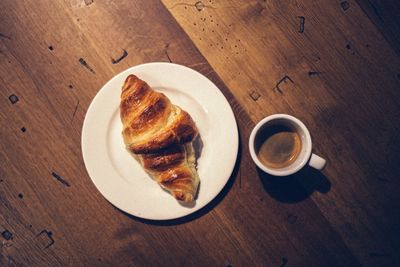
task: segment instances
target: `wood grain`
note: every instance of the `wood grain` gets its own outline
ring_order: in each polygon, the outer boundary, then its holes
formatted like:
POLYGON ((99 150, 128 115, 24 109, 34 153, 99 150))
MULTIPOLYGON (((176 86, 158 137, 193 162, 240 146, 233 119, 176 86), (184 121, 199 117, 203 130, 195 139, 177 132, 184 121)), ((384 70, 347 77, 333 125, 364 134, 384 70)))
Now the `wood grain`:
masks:
POLYGON ((399 117, 399 58, 381 33, 354 1, 349 1, 349 8, 344 12, 339 2, 306 1, 289 3, 258 1, 127 1, 66 0, 62 1, 5 1, 0 1, 0 241, 0 266, 110 266, 179 266, 392 266, 400 264, 398 220, 399 202, 399 169, 396 161, 399 117), (124 214, 105 200, 90 181, 82 159, 80 145, 82 123, 89 104, 101 86, 116 74, 129 67, 151 61, 175 62, 196 69, 211 79, 226 96, 237 118, 240 135, 239 155, 233 174, 224 190, 203 210, 187 218, 163 222, 147 221, 124 214), (304 120, 312 132, 316 151, 330 160, 323 174, 307 168, 292 177, 279 179, 260 173, 250 159, 247 144, 250 131, 260 117, 277 112, 292 113, 304 120), (301 34, 301 17, 305 17, 301 34))

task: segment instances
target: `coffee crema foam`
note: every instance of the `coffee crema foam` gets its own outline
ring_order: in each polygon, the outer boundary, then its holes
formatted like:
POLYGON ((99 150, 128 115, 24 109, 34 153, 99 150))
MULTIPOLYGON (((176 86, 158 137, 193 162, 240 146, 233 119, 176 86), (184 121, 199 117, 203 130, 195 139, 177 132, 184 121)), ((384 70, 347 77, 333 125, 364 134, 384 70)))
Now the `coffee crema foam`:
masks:
POLYGON ((257 155, 260 161, 266 166, 270 168, 279 169, 286 167, 292 164, 297 158, 300 153, 302 145, 301 140, 299 133, 288 127, 280 125, 274 125, 270 126, 267 126, 260 134, 259 138, 261 145, 257 151, 257 155))

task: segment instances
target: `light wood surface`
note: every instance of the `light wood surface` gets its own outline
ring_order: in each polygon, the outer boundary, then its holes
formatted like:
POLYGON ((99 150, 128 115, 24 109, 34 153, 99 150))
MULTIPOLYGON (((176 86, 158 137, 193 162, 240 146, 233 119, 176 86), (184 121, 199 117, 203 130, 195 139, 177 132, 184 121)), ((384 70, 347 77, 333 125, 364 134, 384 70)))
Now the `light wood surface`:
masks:
POLYGON ((0 2, 0 265, 9 266, 309 266, 400 266, 399 216, 400 212, 399 166, 398 161, 400 130, 400 71, 398 2, 358 1, 171 1, 98 1, 94 0, 48 1, 4 1, 0 2), (89 104, 102 85, 119 72, 137 64, 154 61, 172 62, 185 65, 199 71, 216 83, 231 104, 238 122, 240 137, 240 151, 231 179, 218 197, 200 212, 186 218, 164 222, 146 221, 123 213, 106 201, 90 181, 81 156, 81 127, 89 104), (264 116, 280 112, 294 115, 304 121, 311 131, 315 152, 328 159, 327 168, 321 173, 307 167, 292 177, 278 178, 266 175, 257 169, 249 156, 247 142, 252 127, 264 116))

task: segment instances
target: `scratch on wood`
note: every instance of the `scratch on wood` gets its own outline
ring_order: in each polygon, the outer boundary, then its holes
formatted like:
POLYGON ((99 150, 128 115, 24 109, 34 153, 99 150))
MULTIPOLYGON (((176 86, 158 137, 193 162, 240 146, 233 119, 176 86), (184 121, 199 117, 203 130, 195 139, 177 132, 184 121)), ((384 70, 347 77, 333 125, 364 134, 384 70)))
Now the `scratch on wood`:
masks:
POLYGON ((201 62, 199 63, 195 63, 188 65, 190 68, 193 68, 206 65, 208 64, 205 62, 201 62))
POLYGON ((68 181, 67 181, 59 175, 57 173, 53 172, 52 172, 52 176, 58 181, 64 185, 68 187, 70 187, 70 185, 68 181))
POLYGON ((291 82, 292 83, 294 83, 292 79, 287 75, 286 74, 283 78, 278 81, 276 85, 273 89, 275 91, 281 94, 283 94, 283 92, 280 87, 281 84, 285 82, 285 84, 287 80, 291 82))
POLYGON ((309 71, 308 74, 310 77, 319 75, 320 73, 321 75, 321 72, 315 71, 309 71))
POLYGON ((282 90, 278 87, 275 87, 274 90, 275 91, 279 93, 279 94, 283 94, 282 90))
POLYGON ((305 29, 305 17, 303 16, 298 16, 298 17, 300 20, 299 33, 303 33, 305 29))
POLYGON ((216 72, 212 69, 211 69, 208 71, 203 73, 206 77, 210 77, 211 74, 216 72))
POLYGON ((123 55, 116 59, 111 58, 111 60, 112 64, 116 64, 118 63, 126 57, 128 56, 128 52, 124 49, 123 50, 123 55))
POLYGON ((164 50, 167 57, 170 63, 172 63, 172 61, 169 55, 168 51, 170 44, 171 43, 167 43, 165 46, 165 50, 164 50))
POLYGON ((86 68, 91 72, 94 74, 95 74, 95 72, 89 65, 85 60, 86 59, 80 58, 79 61, 80 64, 86 68))
POLYGON ((195 7, 199 12, 205 8, 217 9, 215 7, 208 5, 206 5, 200 1, 197 2, 193 4, 187 3, 181 2, 183 3, 177 3, 171 6, 172 7, 167 7, 167 9, 172 9, 178 6, 184 6, 195 7), (199 9, 200 7, 200 10, 199 9))
POLYGON ((6 35, 2 33, 0 33, 0 37, 3 38, 10 40, 11 40, 11 37, 6 35))
POLYGON ((71 119, 71 124, 73 120, 77 111, 79 104, 79 100, 78 100, 76 105, 71 119))
POLYGON ((55 243, 55 241, 52 237, 53 233, 51 231, 47 231, 46 229, 44 230, 42 230, 38 235, 37 233, 37 237, 41 236, 41 235, 45 234, 50 241, 45 247, 45 249, 49 248, 51 246, 55 243))
POLYGON ((258 92, 254 91, 253 91, 249 94, 250 96, 253 100, 253 101, 257 101, 260 97, 261 96, 258 92))
POLYGON ((345 11, 350 8, 350 3, 349 5, 348 1, 342 1, 340 4, 343 10, 344 11, 345 11))

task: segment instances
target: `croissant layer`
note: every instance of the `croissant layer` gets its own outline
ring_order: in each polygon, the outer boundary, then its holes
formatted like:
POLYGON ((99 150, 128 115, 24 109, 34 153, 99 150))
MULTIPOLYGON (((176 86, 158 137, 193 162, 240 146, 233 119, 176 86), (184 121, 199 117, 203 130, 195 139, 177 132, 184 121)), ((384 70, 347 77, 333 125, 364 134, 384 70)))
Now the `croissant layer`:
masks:
POLYGON ((122 88, 120 107, 120 115, 123 126, 122 135, 126 148, 131 151, 142 166, 161 187, 168 191, 178 200, 186 202, 191 202, 195 198, 199 182, 199 179, 195 165, 195 154, 192 143, 199 133, 194 122, 188 113, 172 103, 164 94, 155 91, 145 82, 134 75, 129 75, 126 79, 122 88))

